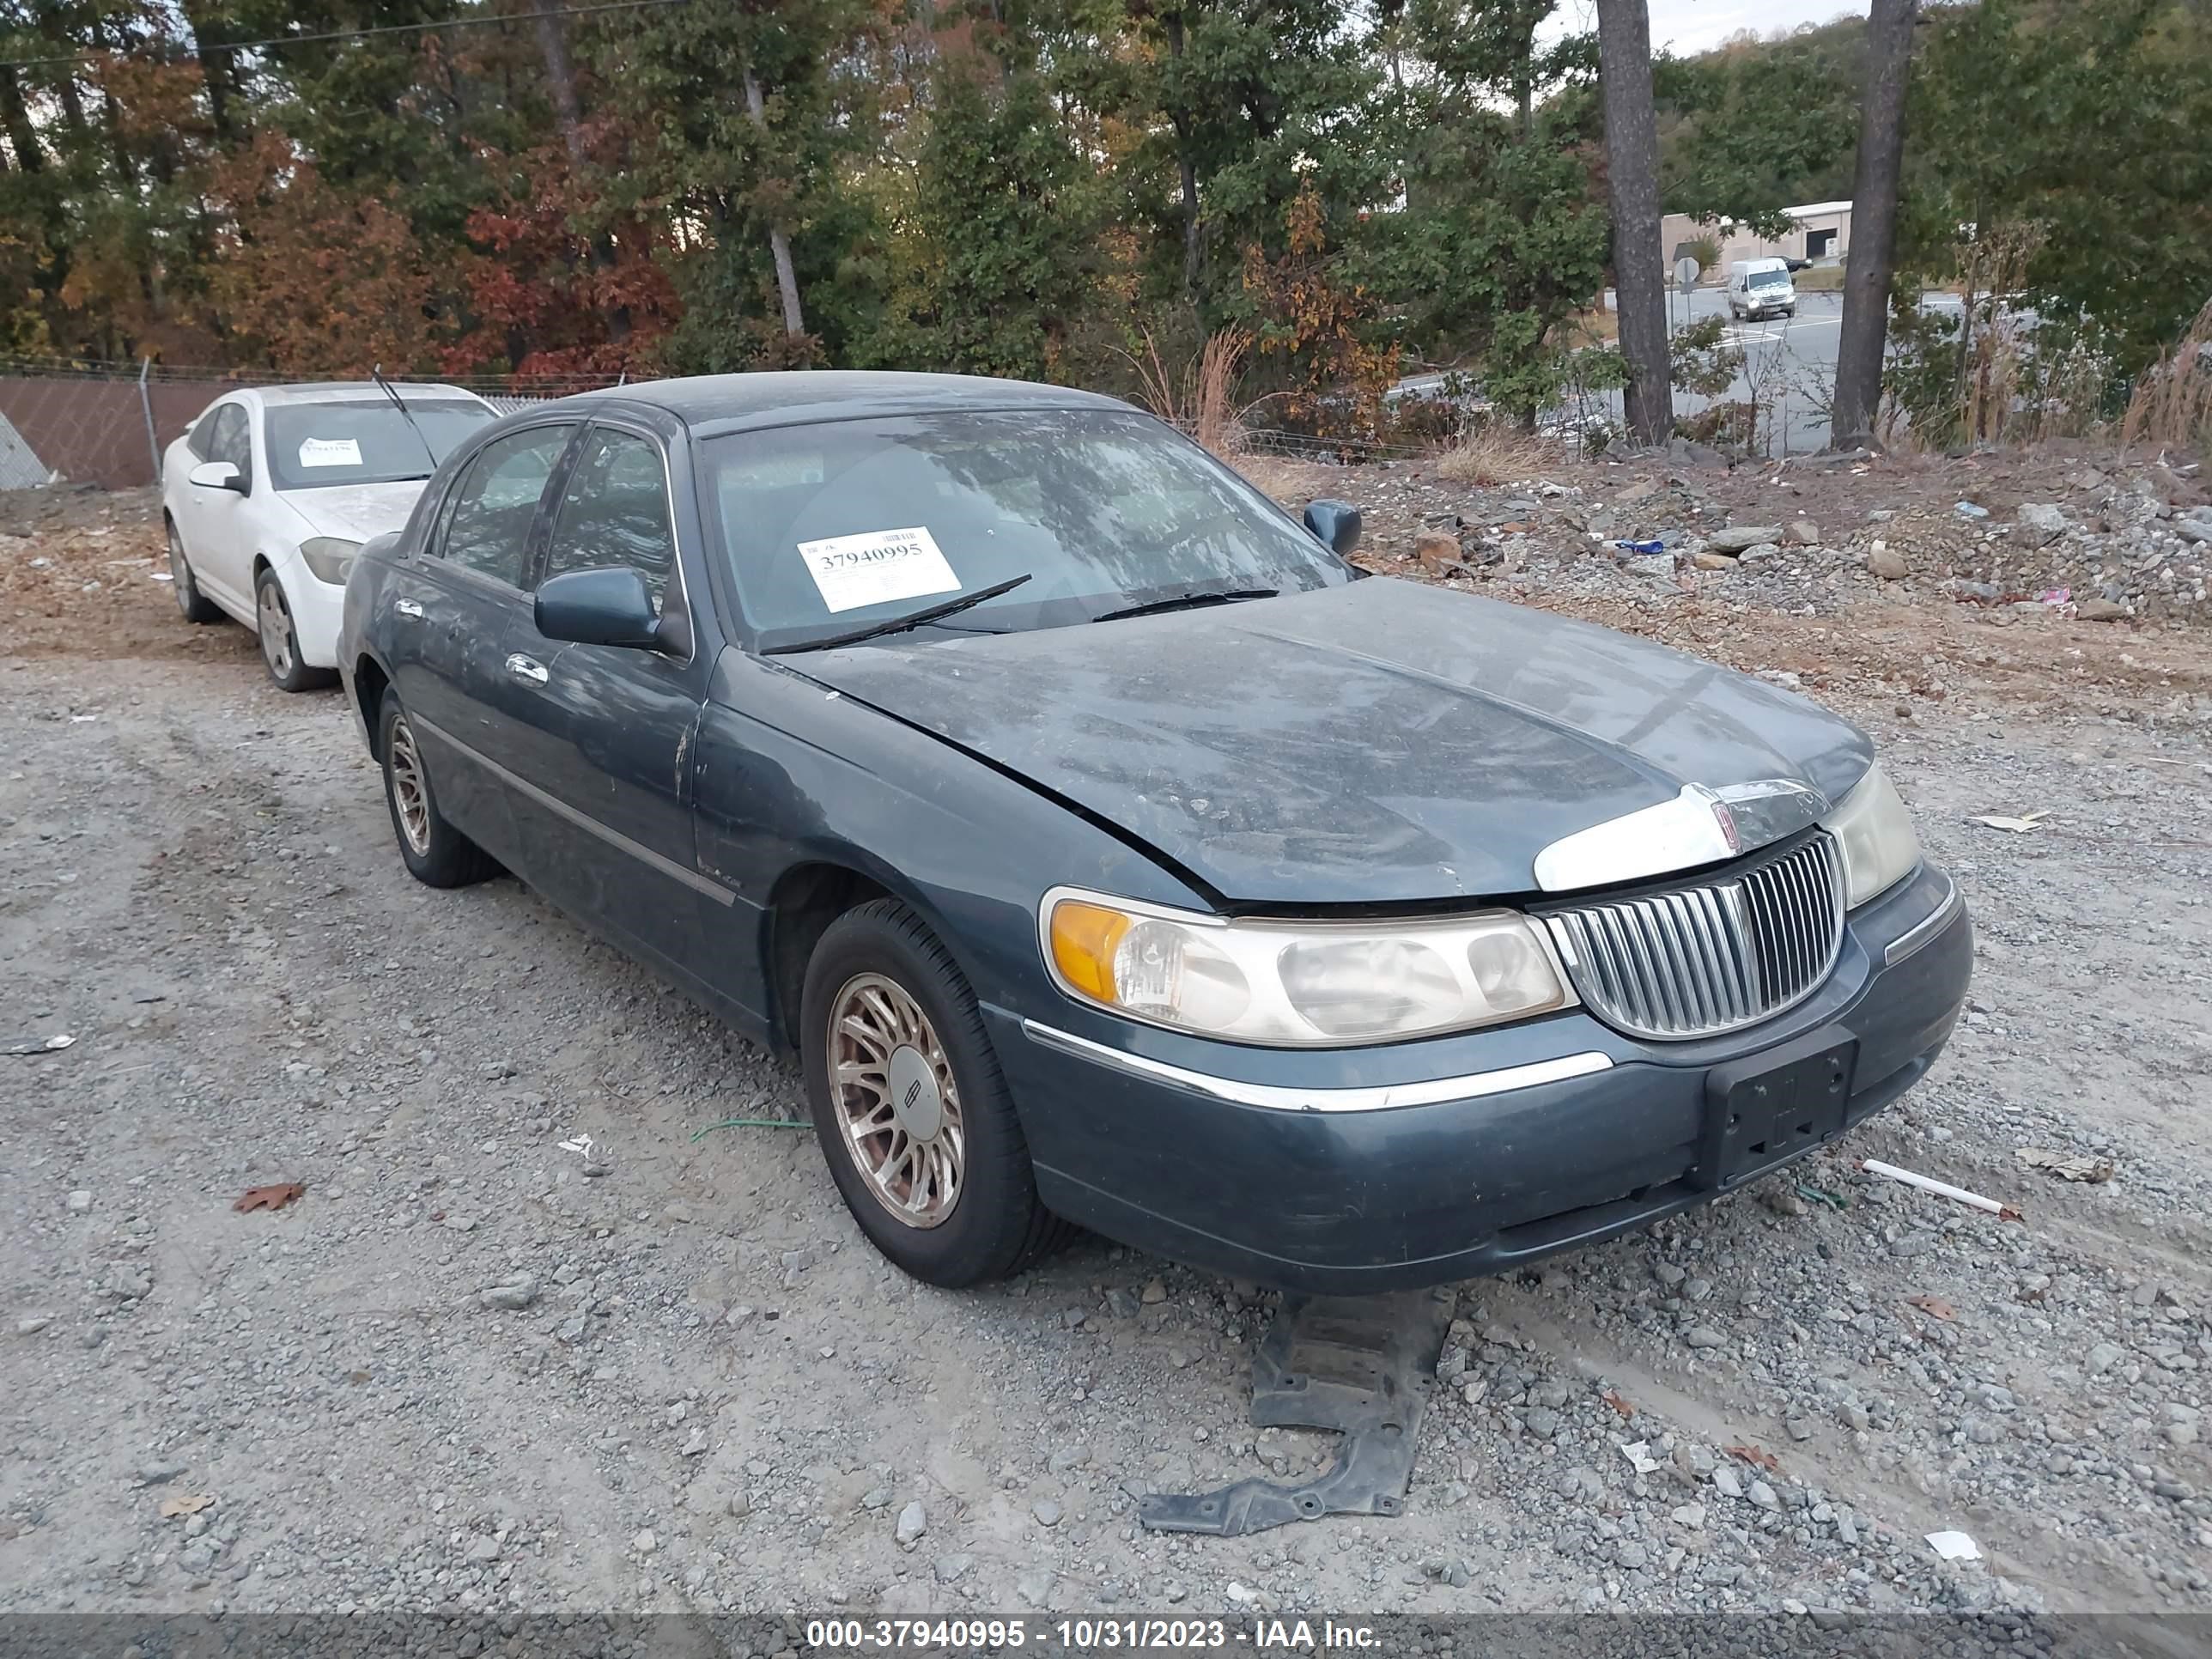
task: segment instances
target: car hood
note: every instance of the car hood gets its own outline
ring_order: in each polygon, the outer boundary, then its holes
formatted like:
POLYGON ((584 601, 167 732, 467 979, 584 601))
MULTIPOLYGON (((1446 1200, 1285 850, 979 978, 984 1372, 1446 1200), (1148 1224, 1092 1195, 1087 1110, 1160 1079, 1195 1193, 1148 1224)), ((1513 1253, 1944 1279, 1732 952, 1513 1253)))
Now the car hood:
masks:
POLYGON ((307 523, 312 535, 343 538, 364 543, 376 536, 403 528, 426 483, 422 480, 338 485, 281 492, 283 500, 307 523))
POLYGON ((1313 592, 1107 623, 932 641, 894 640, 783 659, 811 678, 973 753, 1136 836, 1221 901, 1249 905, 1325 906, 1520 895, 1536 890, 1536 855, 1560 837, 1678 798, 1684 787, 1790 779, 1838 801, 1872 763, 1865 735, 1808 700, 1689 655, 1544 612, 1384 577, 1313 592))

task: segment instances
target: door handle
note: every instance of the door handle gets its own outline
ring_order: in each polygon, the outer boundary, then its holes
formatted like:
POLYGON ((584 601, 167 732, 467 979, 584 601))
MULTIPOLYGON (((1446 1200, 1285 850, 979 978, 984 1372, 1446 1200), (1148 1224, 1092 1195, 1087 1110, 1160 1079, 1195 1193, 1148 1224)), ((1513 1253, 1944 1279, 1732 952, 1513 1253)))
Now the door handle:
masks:
POLYGON ((410 599, 402 599, 395 602, 394 610, 398 616, 420 620, 424 615, 423 608, 420 603, 410 599))
POLYGON ((548 670, 537 661, 517 653, 509 656, 506 662, 507 670, 513 677, 539 686, 546 685, 550 678, 548 670))

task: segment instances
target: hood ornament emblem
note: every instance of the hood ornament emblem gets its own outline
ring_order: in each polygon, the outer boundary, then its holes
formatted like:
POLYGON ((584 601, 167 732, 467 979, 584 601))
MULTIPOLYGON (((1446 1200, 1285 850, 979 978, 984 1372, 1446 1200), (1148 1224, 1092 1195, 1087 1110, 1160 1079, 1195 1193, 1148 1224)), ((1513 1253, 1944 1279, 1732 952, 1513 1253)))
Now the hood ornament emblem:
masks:
POLYGON ((1536 885, 1545 892, 1565 892, 1625 884, 1719 863, 1789 836, 1816 823, 1831 811, 1830 799, 1815 787, 1795 779, 1767 779, 1715 787, 1686 784, 1674 798, 1575 832, 1547 845, 1533 861, 1536 885))

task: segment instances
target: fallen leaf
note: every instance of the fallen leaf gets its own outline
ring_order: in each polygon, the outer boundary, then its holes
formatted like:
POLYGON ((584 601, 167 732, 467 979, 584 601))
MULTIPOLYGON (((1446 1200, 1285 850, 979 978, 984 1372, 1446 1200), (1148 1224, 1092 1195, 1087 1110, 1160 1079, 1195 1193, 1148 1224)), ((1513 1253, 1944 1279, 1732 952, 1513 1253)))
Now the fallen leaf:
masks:
POLYGON ((1729 1455, 1749 1464, 1771 1473, 1780 1473, 1780 1463, 1773 1454, 1761 1448, 1749 1445, 1735 1445, 1726 1449, 1729 1455))
POLYGON ((159 1506, 159 1514, 164 1518, 196 1514, 216 1503, 214 1494, 179 1494, 164 1499, 159 1506))
POLYGON ((1906 1298, 1908 1304, 1938 1320, 1948 1322, 1955 1319, 1955 1309, 1942 1298, 1929 1294, 1916 1294, 1906 1298))
POLYGON ((304 1184, 296 1182, 283 1182, 248 1188, 234 1204, 234 1211, 279 1210, 302 1195, 306 1189, 304 1184))
POLYGON ((1616 1391, 1607 1390, 1601 1395, 1602 1401, 1625 1419, 1632 1419, 1636 1409, 1616 1391))
POLYGON ((2038 1169, 2067 1181, 2095 1184, 2111 1181, 2117 1170, 2112 1160, 2096 1158, 2083 1155, 2063 1153, 2042 1148, 2024 1147, 2016 1149, 2015 1157, 2029 1167, 2038 1169))
POLYGON ((2038 828, 2041 820, 2048 816, 2048 810, 2016 817, 1999 814, 1972 817, 1968 822, 2014 834, 2026 834, 2038 828))

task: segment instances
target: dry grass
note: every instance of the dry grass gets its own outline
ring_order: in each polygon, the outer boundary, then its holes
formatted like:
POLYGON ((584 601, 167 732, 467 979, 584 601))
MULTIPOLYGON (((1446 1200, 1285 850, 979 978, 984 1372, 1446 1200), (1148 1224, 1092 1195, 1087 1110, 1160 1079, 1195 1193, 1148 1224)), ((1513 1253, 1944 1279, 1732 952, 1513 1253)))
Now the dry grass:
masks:
POLYGON ((1344 468, 1267 453, 1246 453, 1230 458, 1231 465, 1250 483, 1279 503, 1295 507, 1317 497, 1342 495, 1346 487, 1344 468))
POLYGON ((1247 447, 1245 417, 1268 398, 1240 404, 1237 398, 1243 360, 1252 343, 1249 334, 1232 327, 1210 334, 1195 358, 1185 363, 1179 376, 1168 370, 1150 330, 1143 331, 1143 355, 1124 350, 1121 354, 1135 369, 1140 384, 1139 400, 1153 413, 1190 433, 1203 447, 1224 459, 1242 454, 1247 447))
POLYGON ((1565 339, 1570 348, 1612 343, 1619 338, 1619 313, 1601 304, 1571 318, 1564 326, 1565 339))
POLYGON ((1844 266, 1839 264, 1826 266, 1811 266, 1792 273, 1793 286, 1801 290, 1820 292, 1840 291, 1844 286, 1846 271, 1844 266))
POLYGON ((1501 422, 1486 422, 1470 430, 1438 459, 1434 469, 1442 477, 1456 483, 1487 487, 1524 482, 1558 467, 1566 459, 1564 448, 1558 442, 1501 422))
POLYGON ((2172 352, 2164 355, 2136 381, 2122 425, 2121 439, 2124 450, 2140 444, 2164 450, 2179 448, 2212 449, 2212 302, 2203 308, 2172 352))

